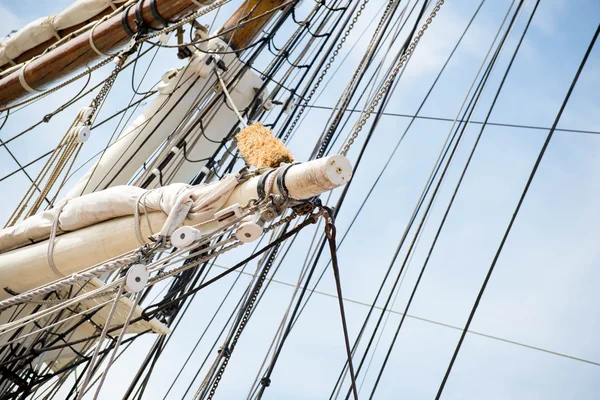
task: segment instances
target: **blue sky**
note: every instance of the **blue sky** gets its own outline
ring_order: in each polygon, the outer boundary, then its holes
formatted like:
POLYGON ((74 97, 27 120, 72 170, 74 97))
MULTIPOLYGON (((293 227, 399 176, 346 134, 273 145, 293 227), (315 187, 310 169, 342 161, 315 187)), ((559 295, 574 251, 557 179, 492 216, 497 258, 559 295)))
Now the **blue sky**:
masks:
MULTIPOLYGON (((558 131, 554 136, 511 233, 474 320, 472 330, 600 362, 598 303, 600 216, 596 200, 600 194, 600 135, 558 131)), ((411 314, 452 325, 463 326, 547 132, 488 125, 411 307, 411 314)), ((451 125, 447 122, 416 120, 338 253, 345 297, 370 303, 451 125)), ((600 19, 600 3, 593 0, 542 0, 490 121, 550 127, 600 19)), ((600 369, 596 366, 470 334, 466 339, 444 392, 443 399, 596 399, 600 390, 600 369)), ((345 358, 337 305, 333 298, 315 294, 287 342, 266 398, 321 399, 328 396, 345 358)), ((414 319, 406 320, 375 398, 433 399, 459 336, 458 331, 414 319)), ((395 113, 413 114, 480 0, 447 0, 417 49, 386 110, 395 113)), ((488 0, 420 115, 454 118, 510 2, 506 0, 488 0)), ((245 331, 217 393, 217 398, 241 398, 247 391, 292 293, 292 288, 274 283, 245 331)), ((159 400, 234 277, 202 290, 167 348, 167 356, 159 362, 145 398, 159 400)), ((340 238, 410 119, 386 116, 378 127, 337 222, 340 238)), ((409 267, 393 310, 403 310, 480 125, 471 125, 458 152, 409 267)), ((561 120, 559 128, 600 131, 600 45, 595 47, 561 120)), ((384 2, 372 0, 337 62, 357 39, 358 45, 314 105, 332 106, 354 70, 375 26, 367 24, 384 2)), ((90 102, 88 98, 9 145, 22 162, 30 161, 54 146, 70 123, 78 107, 90 102)), ((0 1, 1 35, 34 19, 64 9, 69 1, 0 1)), ((528 0, 473 118, 483 119, 535 1, 528 0)), ((127 359, 115 364, 101 398, 112 399, 133 376, 141 355, 153 336, 137 342, 127 359)), ((298 159, 307 158, 329 115, 326 110, 312 109, 290 145, 298 159)), ((41 118, 51 106, 66 101, 73 92, 58 93, 12 116, 0 135, 5 140, 41 118)), ((300 235, 275 278, 295 283, 314 230, 307 230, 300 235)), ((360 396, 367 398, 400 316, 391 313, 360 396)), ((20 173, 0 183, 3 202, 0 217, 5 221, 28 185, 20 173)), ((224 321, 225 316, 212 328, 169 398, 180 397, 224 321)), ((127 104, 130 94, 128 72, 121 77, 102 112, 105 116, 127 104)), ((169 50, 152 66, 142 88, 148 88, 168 69, 182 64, 169 50)), ((97 130, 83 148, 82 161, 104 146, 115 123, 97 130)), ((356 335, 368 308, 347 302, 347 317, 352 338, 356 335)), ((219 265, 230 265, 253 249, 247 246, 218 260, 219 265)), ((0 149, 0 176, 17 167, 0 149)), ((243 275, 226 309, 231 311, 249 278, 243 275)), ((332 294, 336 292, 330 271, 318 289, 332 294)), ((222 9, 219 19, 231 13, 237 2, 222 9)), ((348 156, 355 159, 363 134, 348 156)), ((106 68, 93 78, 97 81, 108 73, 106 68)), ((304 11, 314 3, 306 0, 302 6, 304 11)), ((397 273, 405 251, 394 266, 397 273)))

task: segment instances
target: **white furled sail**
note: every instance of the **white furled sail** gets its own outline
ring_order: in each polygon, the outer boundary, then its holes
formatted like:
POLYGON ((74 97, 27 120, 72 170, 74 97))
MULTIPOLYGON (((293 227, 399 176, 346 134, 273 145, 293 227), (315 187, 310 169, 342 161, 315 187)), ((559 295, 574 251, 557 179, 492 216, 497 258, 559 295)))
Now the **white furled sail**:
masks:
POLYGON ((44 43, 52 38, 61 39, 59 32, 66 29, 79 25, 95 18, 101 13, 107 9, 115 10, 122 5, 131 2, 131 0, 77 0, 59 14, 49 16, 38 19, 28 24, 23 28, 13 34, 0 44, 0 67, 15 64, 14 60, 20 55, 33 48, 44 43))

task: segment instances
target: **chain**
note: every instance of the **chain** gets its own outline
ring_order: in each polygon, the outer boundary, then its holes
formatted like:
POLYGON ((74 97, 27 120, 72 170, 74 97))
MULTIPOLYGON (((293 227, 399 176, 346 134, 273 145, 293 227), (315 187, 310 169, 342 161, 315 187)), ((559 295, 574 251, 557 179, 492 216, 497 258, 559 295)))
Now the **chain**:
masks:
POLYGON ((144 38, 137 40, 137 44, 173 31, 182 26, 198 18, 215 10, 225 4, 230 2, 232 0, 220 0, 212 4, 193 13, 174 24, 170 26, 145 36, 144 38))
POLYGON ((336 58, 354 27, 366 6, 369 0, 363 0, 363 1, 348 27, 336 47, 336 48, 328 61, 310 92, 292 123, 282 139, 285 142, 289 137, 302 116, 306 107, 316 92, 336 58))
POLYGON ((98 93, 92 101, 90 105, 92 111, 84 122, 85 125, 91 125, 92 121, 101 105, 103 101, 109 92, 113 85, 119 73, 122 69, 127 59, 127 55, 131 54, 135 50, 131 45, 128 50, 124 51, 117 56, 115 68, 112 71, 108 78, 106 78, 102 87, 98 93))
POLYGON ((107 58, 84 71, 63 82, 52 88, 35 95, 24 100, 6 107, 0 108, 0 112, 8 110, 28 103, 59 90, 66 86, 95 71, 107 64, 113 59, 111 58, 107 58))
POLYGON ((396 77, 407 60, 413 53, 418 43, 442 5, 444 4, 444 0, 438 0, 438 1, 424 24, 417 34, 408 48, 384 83, 383 87, 379 91, 359 121, 351 136, 346 143, 340 153, 341 155, 345 156, 354 142, 358 135, 365 125, 370 116, 392 84, 396 77))
MULTIPOLYGON (((281 241, 273 249, 267 260, 263 269, 247 303, 242 317, 237 330, 229 346, 225 348, 222 348, 218 351, 223 354, 223 361, 218 371, 215 376, 215 379, 208 395, 207 400, 211 400, 214 395, 230 359, 232 353, 249 319, 261 289, 280 249, 281 241)), ((288 223, 299 216, 310 214, 316 207, 310 203, 305 203, 294 209, 290 215, 279 220, 263 230, 264 233, 271 231, 284 224, 288 223)), ((192 399, 196 400, 200 394, 202 388, 202 384, 192 399)))
MULTIPOLYGON (((227 348, 222 348, 218 351, 223 354, 223 361, 215 377, 215 379, 208 395, 207 400, 211 400, 215 393, 221 379, 227 366, 232 353, 249 319, 263 284, 274 262, 280 248, 280 242, 273 249, 266 263, 252 292, 251 297, 246 304, 245 310, 237 330, 230 344, 227 348)), ((200 389, 193 398, 196 399, 199 394, 200 389)), ((293 213, 289 217, 295 214, 293 213)))
POLYGON ((374 44, 390 13, 395 2, 394 0, 389 0, 385 10, 374 33, 370 43, 360 63, 350 81, 341 95, 332 111, 332 116, 337 108, 338 111, 335 116, 322 140, 321 145, 317 154, 317 158, 322 158, 326 151, 337 127, 342 118, 351 99, 351 89, 356 83, 358 77, 364 73, 364 69, 374 50, 374 44))

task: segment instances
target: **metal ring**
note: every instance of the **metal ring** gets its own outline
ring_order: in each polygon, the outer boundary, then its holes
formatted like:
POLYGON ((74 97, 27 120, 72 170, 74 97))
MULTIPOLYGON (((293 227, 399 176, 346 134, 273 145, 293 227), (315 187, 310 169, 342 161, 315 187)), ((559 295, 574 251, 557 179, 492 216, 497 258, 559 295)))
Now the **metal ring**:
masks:
POLYGON ((161 23, 164 27, 168 26, 169 21, 162 17, 158 11, 156 3, 156 0, 150 0, 150 9, 152 14, 157 21, 161 23))
POLYGON ((144 26, 146 25, 143 19, 141 8, 144 0, 140 0, 136 3, 135 7, 135 11, 136 27, 138 31, 144 26))
POLYGON ((261 175, 258 182, 257 187, 257 191, 259 200, 260 200, 264 199, 266 195, 265 186, 266 181, 269 175, 276 171, 273 169, 261 175))
POLYGON ((130 38, 134 36, 135 33, 132 31, 128 24, 127 17, 129 9, 135 4, 132 4, 125 8, 122 13, 122 17, 121 20, 122 26, 126 33, 130 38))

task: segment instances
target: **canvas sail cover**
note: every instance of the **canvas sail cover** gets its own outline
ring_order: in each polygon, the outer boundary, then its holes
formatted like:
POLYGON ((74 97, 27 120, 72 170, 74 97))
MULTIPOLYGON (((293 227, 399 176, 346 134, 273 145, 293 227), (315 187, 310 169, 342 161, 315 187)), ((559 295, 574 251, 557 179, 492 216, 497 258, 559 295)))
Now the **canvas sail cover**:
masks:
POLYGON ((77 0, 62 12, 62 13, 41 18, 30 23, 0 43, 0 68, 9 64, 14 64, 13 60, 25 52, 55 37, 60 39, 59 31, 69 28, 95 18, 99 14, 109 7, 116 8, 129 0, 77 0))
POLYGON ((155 189, 148 190, 132 186, 117 186, 101 191, 74 198, 58 204, 57 206, 26 219, 20 223, 0 231, 0 253, 47 239, 51 233, 53 225, 58 216, 57 234, 73 231, 105 221, 116 218, 135 214, 136 206, 140 213, 156 211, 161 211, 168 215, 173 208, 183 196, 191 205, 186 218, 193 223, 199 223, 210 219, 225 203, 238 183, 237 175, 228 175, 222 179, 212 183, 193 186, 188 184, 178 183, 155 189))

